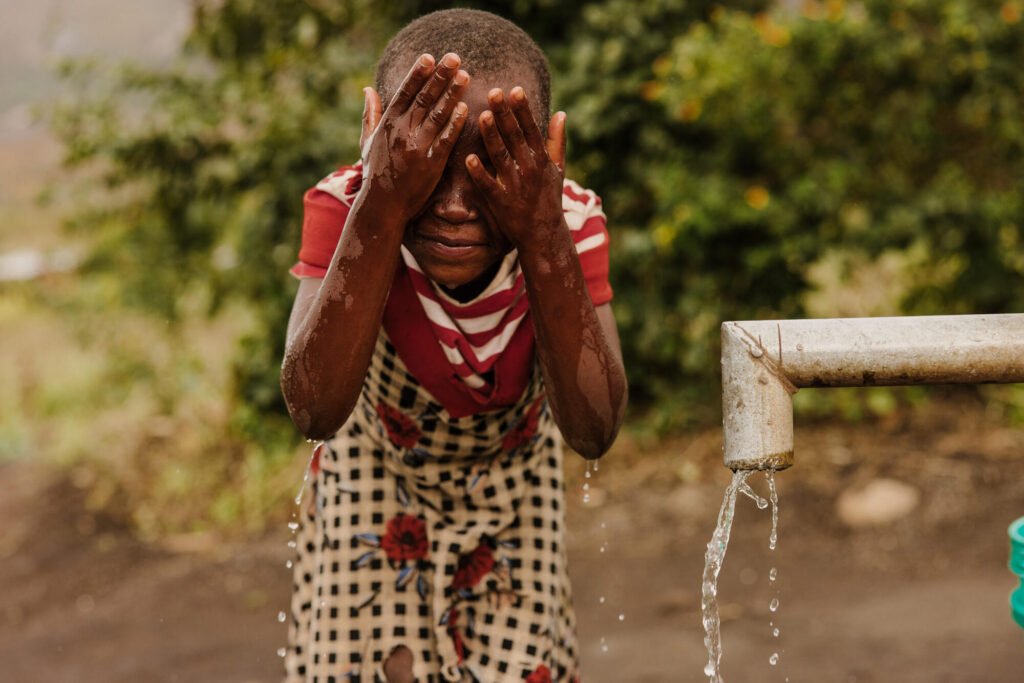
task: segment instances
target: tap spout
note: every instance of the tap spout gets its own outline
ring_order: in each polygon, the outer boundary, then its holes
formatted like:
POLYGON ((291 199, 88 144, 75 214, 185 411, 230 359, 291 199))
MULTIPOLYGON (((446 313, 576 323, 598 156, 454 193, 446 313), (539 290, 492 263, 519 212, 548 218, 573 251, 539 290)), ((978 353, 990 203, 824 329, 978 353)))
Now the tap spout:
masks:
POLYGON ((724 464, 733 470, 783 469, 793 464, 793 426, 792 395, 801 388, 900 385, 1005 383, 1024 382, 1024 314, 935 316, 728 322, 722 324, 722 356, 724 464))

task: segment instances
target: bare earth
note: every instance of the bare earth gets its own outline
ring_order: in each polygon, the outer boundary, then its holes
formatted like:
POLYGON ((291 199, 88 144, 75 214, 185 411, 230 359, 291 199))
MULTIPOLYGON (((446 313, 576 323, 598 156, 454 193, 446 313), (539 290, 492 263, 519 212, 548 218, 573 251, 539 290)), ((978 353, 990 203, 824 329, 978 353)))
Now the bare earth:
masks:
MULTIPOLYGON (((902 415, 864 425, 797 425, 797 466, 777 476, 782 501, 779 549, 768 551, 769 515, 742 497, 722 579, 724 674, 727 681, 881 682, 910 683, 1024 681, 1024 632, 1011 622, 1006 598, 1014 583, 1007 569, 1006 525, 1024 513, 1024 431, 994 424, 977 403, 960 398, 914 416, 902 415), (881 476, 911 484, 921 492, 920 504, 904 518, 882 527, 851 531, 837 516, 835 502, 841 491, 881 476), (772 615, 767 604, 777 594, 782 607, 772 615), (771 637, 770 619, 782 630, 779 639, 771 637), (778 567, 778 582, 768 582, 769 568, 778 567), (768 663, 773 651, 781 654, 777 667, 768 663)), ((24 461, 0 466, 0 682, 269 682, 278 680, 285 629, 275 616, 288 605, 287 529, 252 542, 217 543, 203 537, 175 539, 161 547, 144 546, 118 527, 84 513, 79 490, 40 464, 24 461)), ((719 465, 720 436, 709 432, 648 449, 623 441, 594 475, 591 503, 581 503, 582 463, 570 461, 570 551, 587 683, 705 681, 699 593, 704 551, 730 473, 719 465)), ((752 485, 765 492, 763 476, 753 475, 752 485)))

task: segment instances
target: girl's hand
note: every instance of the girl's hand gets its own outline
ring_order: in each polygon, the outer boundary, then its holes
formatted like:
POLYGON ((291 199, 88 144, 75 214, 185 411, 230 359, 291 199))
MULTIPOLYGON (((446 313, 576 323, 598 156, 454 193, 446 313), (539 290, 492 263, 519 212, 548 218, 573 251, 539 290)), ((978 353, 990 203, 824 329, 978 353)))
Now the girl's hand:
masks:
POLYGON ((372 88, 366 88, 362 130, 360 141, 363 164, 363 188, 383 199, 382 205, 397 211, 404 223, 410 220, 423 209, 441 177, 450 154, 465 124, 468 108, 462 99, 470 79, 466 71, 459 69, 460 57, 450 52, 436 66, 431 55, 421 55, 382 114, 379 94, 372 88))
POLYGON ((488 96, 490 110, 481 113, 479 125, 484 145, 495 171, 493 177, 485 168, 477 155, 468 155, 466 159, 467 170, 483 199, 493 224, 497 225, 516 248, 531 244, 564 224, 562 205, 565 151, 565 113, 555 113, 549 124, 547 139, 543 136, 533 116, 524 89, 517 86, 511 90, 507 99, 501 89, 492 89, 488 96))

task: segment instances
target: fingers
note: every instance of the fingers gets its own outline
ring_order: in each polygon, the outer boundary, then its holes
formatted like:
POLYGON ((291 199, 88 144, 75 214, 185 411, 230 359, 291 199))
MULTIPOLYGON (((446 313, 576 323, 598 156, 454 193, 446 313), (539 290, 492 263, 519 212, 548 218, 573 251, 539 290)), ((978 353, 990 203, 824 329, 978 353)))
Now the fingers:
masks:
POLYGON ((500 191, 500 186, 497 180, 487 172, 480 159, 476 154, 470 154, 466 158, 465 164, 469 175, 474 184, 481 193, 486 197, 495 197, 500 191))
MULTIPOLYGON (((432 115, 439 98, 449 90, 448 85, 459 71, 460 59, 455 53, 446 53, 434 70, 432 75, 415 96, 411 114, 412 114, 412 124, 417 125, 432 115)), ((438 129, 447 121, 448 115, 443 118, 435 118, 438 129)))
POLYGON ((396 92, 388 106, 389 113, 400 114, 405 112, 412 104, 417 95, 434 72, 434 58, 427 53, 419 57, 396 92))
POLYGON ((359 144, 361 152, 365 158, 366 146, 369 142, 380 121, 382 114, 382 108, 379 95, 371 86, 364 89, 364 108, 362 118, 362 124, 359 144))
POLYGON ((463 102, 457 102, 444 128, 431 145, 428 155, 432 156, 437 155, 441 158, 447 159, 460 135, 468 116, 468 106, 463 102))
POLYGON ((484 146, 491 161, 499 176, 507 176, 514 171, 514 161, 499 131, 495 118, 495 114, 491 111, 485 111, 480 115, 479 128, 484 146))
POLYGON ((532 112, 524 89, 516 85, 509 94, 510 105, 528 146, 536 155, 543 155, 545 150, 544 139, 532 112))
POLYGON ((435 132, 443 129, 449 122, 457 106, 463 98, 471 78, 466 71, 458 70, 451 80, 450 86, 446 89, 430 111, 423 122, 422 127, 429 132, 435 132))
POLYGON ((515 159, 525 161, 530 152, 526 142, 525 135, 518 122, 516 116, 510 108, 502 90, 495 88, 490 91, 488 95, 489 106, 493 114, 505 146, 515 159))
POLYGON ((547 138, 545 145, 549 159, 564 173, 565 169, 566 147, 566 139, 565 128, 566 114, 563 112, 557 112, 551 119, 548 128, 547 138))

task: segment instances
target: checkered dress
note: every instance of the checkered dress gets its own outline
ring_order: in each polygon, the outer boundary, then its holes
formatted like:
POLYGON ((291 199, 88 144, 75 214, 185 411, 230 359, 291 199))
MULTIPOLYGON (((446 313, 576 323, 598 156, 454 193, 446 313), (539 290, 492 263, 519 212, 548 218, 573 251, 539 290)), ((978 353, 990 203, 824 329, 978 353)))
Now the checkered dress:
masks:
POLYGON ((301 517, 286 658, 286 683, 384 682, 383 663, 395 647, 406 646, 414 655, 413 674, 420 683, 526 681, 533 683, 576 680, 577 646, 564 543, 564 492, 561 442, 536 372, 518 403, 500 410, 455 419, 412 377, 382 330, 356 409, 341 430, 318 450, 311 504, 301 517))

